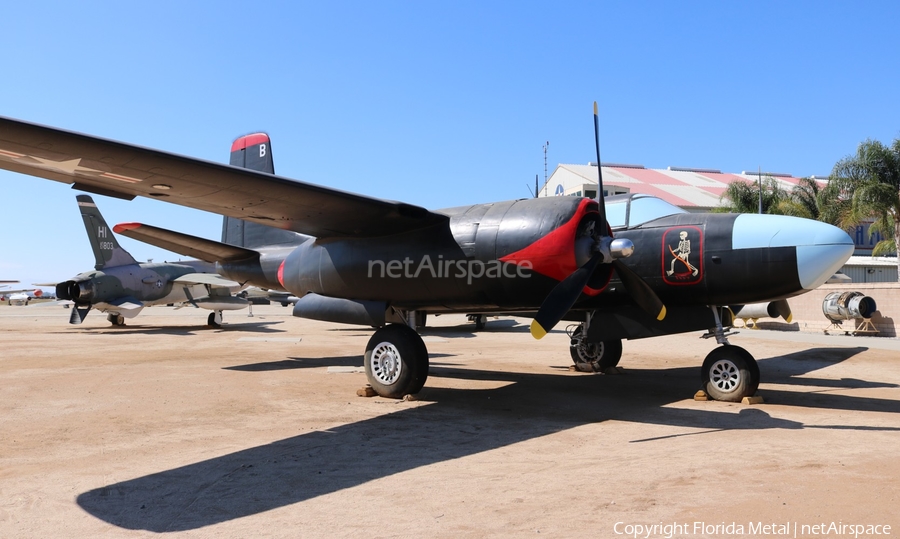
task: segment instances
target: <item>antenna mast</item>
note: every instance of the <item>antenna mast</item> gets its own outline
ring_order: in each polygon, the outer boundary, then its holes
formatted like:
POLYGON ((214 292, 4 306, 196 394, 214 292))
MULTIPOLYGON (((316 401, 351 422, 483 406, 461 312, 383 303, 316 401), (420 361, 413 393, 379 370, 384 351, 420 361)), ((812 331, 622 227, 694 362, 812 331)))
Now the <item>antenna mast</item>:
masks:
POLYGON ((548 172, 547 155, 549 144, 548 140, 543 147, 544 159, 544 184, 545 189, 548 181, 548 172))

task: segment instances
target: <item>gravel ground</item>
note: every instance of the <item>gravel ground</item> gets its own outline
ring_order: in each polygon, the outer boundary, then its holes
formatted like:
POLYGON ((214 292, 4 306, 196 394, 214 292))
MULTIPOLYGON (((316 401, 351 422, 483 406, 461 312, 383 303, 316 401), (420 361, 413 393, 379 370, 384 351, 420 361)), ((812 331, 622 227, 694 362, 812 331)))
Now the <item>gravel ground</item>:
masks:
POLYGON ((900 421, 900 340, 745 331, 731 339, 760 360, 762 405, 694 401, 702 359, 716 344, 692 334, 625 342, 621 376, 573 373, 562 326, 539 342, 529 336, 527 319, 491 319, 480 333, 461 316, 433 317, 424 333, 432 365, 427 385, 414 401, 356 397, 365 383, 362 352, 373 330, 291 318, 289 309, 275 305, 228 313, 222 329, 205 328, 206 311, 152 307, 120 329, 111 327, 100 313, 91 313, 81 327, 68 325, 68 311, 59 307, 0 307, 0 537, 135 537, 165 534, 192 537, 753 537, 874 537, 877 533, 900 534, 897 457, 900 421))

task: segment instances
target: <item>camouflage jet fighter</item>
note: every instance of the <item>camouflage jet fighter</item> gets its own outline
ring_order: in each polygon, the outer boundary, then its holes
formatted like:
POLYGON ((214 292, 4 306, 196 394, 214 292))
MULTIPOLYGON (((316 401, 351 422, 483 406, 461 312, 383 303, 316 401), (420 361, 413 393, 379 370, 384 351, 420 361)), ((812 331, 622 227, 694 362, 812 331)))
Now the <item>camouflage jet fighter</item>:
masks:
MULTIPOLYGON (((349 193, 240 167, 224 165, 0 117, 0 168, 66 183, 81 190, 126 199, 142 196, 211 212, 307 236, 265 261, 249 258, 244 270, 275 282, 299 298, 294 307, 294 315, 378 327, 365 349, 365 366, 368 381, 380 396, 395 398, 421 390, 429 371, 428 350, 414 328, 423 325, 427 313, 516 313, 533 317, 532 334, 539 339, 563 319, 577 322, 570 343, 587 360, 615 365, 621 356, 623 340, 707 329, 720 345, 707 356, 701 368, 702 385, 710 397, 734 402, 755 392, 761 377, 756 361, 745 349, 727 343, 727 328, 731 323, 727 307, 784 299, 817 288, 847 260, 854 249, 852 239, 837 227, 805 219, 766 215, 690 214, 657 198, 637 195, 603 198, 558 197, 515 200, 430 211, 422 207, 349 193)), ((268 137, 245 138, 231 151, 261 158, 270 151, 268 137)))
POLYGON ((96 260, 94 271, 84 272, 69 280, 56 284, 56 293, 59 300, 70 300, 74 303, 69 323, 80 324, 92 307, 106 313, 112 325, 123 325, 125 318, 133 318, 146 306, 173 304, 185 304, 212 310, 208 318, 208 324, 215 327, 221 324, 222 311, 248 307, 248 300, 232 296, 232 291, 240 288, 241 284, 221 278, 211 265, 200 261, 189 261, 177 263, 139 263, 120 245, 90 196, 79 194, 76 198, 96 260))

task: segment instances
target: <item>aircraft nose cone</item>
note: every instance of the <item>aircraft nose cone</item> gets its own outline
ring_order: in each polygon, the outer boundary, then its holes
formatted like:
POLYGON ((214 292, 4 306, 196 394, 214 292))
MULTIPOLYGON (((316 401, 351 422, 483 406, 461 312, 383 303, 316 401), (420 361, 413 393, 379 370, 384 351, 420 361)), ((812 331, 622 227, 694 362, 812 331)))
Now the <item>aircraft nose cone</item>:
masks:
POLYGON ((854 250, 853 241, 845 231, 826 223, 795 217, 771 215, 742 214, 735 221, 733 236, 733 248, 796 247, 798 276, 803 290, 813 290, 822 284, 849 259, 854 250))

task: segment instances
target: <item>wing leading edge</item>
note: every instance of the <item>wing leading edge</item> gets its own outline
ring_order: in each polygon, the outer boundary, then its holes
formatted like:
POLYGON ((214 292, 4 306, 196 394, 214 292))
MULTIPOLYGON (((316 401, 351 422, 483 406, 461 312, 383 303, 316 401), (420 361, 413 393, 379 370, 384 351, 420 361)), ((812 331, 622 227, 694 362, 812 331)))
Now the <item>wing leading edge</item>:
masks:
POLYGON ((243 168, 206 161, 8 118, 0 117, 0 168, 69 184, 79 190, 126 199, 142 196, 323 238, 386 236, 448 223, 448 217, 417 206, 358 195, 243 168))

